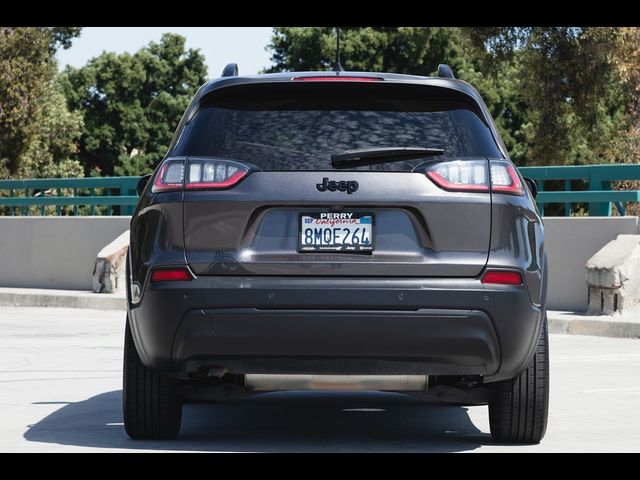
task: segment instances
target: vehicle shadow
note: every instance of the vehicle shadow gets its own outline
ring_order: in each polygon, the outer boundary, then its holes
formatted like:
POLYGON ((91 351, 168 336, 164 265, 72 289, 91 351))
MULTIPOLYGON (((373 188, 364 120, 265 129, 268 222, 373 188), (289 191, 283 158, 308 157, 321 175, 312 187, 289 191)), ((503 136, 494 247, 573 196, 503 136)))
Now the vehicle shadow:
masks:
POLYGON ((100 394, 80 402, 69 403, 30 427, 23 436, 28 441, 86 447, 186 451, 287 452, 448 452, 473 450, 481 445, 493 443, 490 435, 477 429, 469 418, 466 407, 432 404, 415 397, 383 392, 277 392, 253 396, 242 399, 211 404, 188 404, 184 406, 182 429, 178 438, 170 441, 134 441, 127 436, 122 425, 121 390, 100 394))

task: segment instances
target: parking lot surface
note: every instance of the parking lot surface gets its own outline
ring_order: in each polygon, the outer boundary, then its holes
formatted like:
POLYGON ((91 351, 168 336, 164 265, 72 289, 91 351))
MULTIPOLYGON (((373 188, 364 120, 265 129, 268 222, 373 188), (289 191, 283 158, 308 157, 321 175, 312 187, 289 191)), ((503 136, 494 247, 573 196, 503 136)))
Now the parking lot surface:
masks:
POLYGON ((483 406, 468 407, 432 404, 405 395, 376 392, 349 393, 309 392, 286 392, 265 394, 217 404, 189 404, 184 407, 182 432, 177 439, 166 442, 134 441, 128 438, 122 425, 121 398, 121 379, 124 312, 58 308, 0 307, 0 451, 200 451, 223 452, 441 452, 546 451, 569 452, 605 451, 640 452, 640 339, 620 339, 571 335, 551 335, 551 386, 550 415, 547 435, 541 444, 532 446, 509 446, 495 443, 489 433, 487 408, 483 406))

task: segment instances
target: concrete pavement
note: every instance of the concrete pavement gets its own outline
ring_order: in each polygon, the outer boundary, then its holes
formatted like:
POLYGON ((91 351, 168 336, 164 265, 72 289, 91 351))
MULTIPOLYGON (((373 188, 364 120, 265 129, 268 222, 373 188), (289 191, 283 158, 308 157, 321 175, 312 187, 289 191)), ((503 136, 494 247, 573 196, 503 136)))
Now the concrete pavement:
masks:
POLYGON ((122 425, 121 400, 121 371, 124 312, 80 309, 0 307, 0 451, 177 451, 358 452, 397 451, 478 452, 555 451, 579 452, 600 451, 640 451, 640 375, 640 340, 551 334, 551 412, 547 435, 539 446, 505 446, 494 443, 489 434, 487 409, 483 406, 465 407, 428 404, 418 399, 397 394, 373 392, 343 393, 289 392, 267 394, 219 404, 192 404, 185 407, 182 433, 176 440, 165 442, 137 442, 127 438, 122 425))
POLYGON ((587 315, 583 313, 552 311, 548 311, 549 327, 550 333, 558 333, 578 335, 584 335, 619 338, 631 338, 640 339, 640 309, 634 309, 621 314, 617 313, 610 315, 587 315))
POLYGON ((124 293, 111 294, 97 293, 89 291, 48 289, 0 287, 0 306, 17 307, 49 307, 78 308, 102 310, 119 310, 121 311, 126 309, 126 298, 124 293))

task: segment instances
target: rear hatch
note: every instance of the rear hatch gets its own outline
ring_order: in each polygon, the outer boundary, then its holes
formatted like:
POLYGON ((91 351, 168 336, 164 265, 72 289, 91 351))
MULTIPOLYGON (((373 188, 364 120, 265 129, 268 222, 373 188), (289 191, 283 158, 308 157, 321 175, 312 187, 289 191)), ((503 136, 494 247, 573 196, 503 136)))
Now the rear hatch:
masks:
POLYGON ((490 242, 491 198, 489 191, 488 158, 501 158, 500 151, 473 98, 452 88, 383 81, 292 81, 242 84, 223 87, 209 93, 183 131, 171 155, 185 163, 184 220, 185 259, 198 275, 409 276, 472 277, 478 275, 486 264, 490 242), (355 149, 407 148, 434 148, 434 153, 376 163, 365 161, 335 167, 331 156, 355 149))

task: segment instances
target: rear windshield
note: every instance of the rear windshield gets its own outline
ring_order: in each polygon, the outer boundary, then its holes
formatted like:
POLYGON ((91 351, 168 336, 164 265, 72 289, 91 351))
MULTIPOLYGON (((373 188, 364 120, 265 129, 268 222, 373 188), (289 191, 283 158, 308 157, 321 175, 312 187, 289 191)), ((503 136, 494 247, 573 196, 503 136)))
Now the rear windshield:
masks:
MULTIPOLYGON (((473 109, 474 105, 456 98, 444 98, 430 94, 416 98, 410 89, 357 88, 331 85, 312 88, 303 88, 248 94, 227 95, 209 100, 186 127, 171 154, 182 156, 203 156, 233 159, 251 163, 263 170, 331 170, 331 155, 352 149, 390 147, 419 147, 444 149, 444 156, 451 158, 480 157, 503 157, 490 131, 473 109)), ((427 158, 357 167, 353 170, 412 170, 427 158)))

